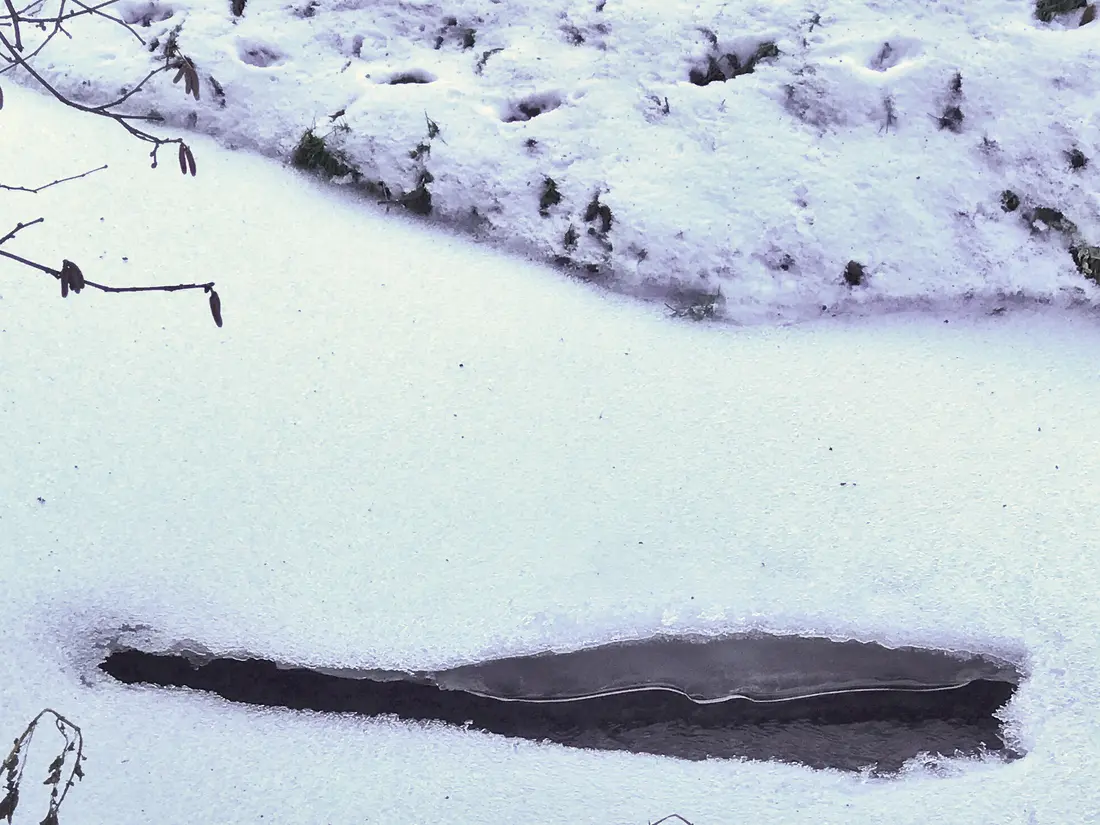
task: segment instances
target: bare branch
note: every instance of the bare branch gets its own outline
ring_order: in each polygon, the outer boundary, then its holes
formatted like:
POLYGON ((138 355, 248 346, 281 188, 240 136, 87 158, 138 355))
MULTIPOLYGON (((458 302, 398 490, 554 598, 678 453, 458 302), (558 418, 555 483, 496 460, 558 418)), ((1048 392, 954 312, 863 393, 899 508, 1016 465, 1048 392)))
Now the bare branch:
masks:
POLYGON ((108 109, 113 108, 124 102, 130 97, 137 92, 154 76, 164 71, 161 67, 149 72, 141 81, 115 101, 94 108, 103 112, 108 109))
POLYGON ((75 4, 81 7, 85 11, 73 13, 70 17, 85 13, 103 17, 119 25, 129 31, 143 46, 147 43, 137 32, 132 26, 120 18, 106 13, 100 10, 104 6, 117 2, 117 0, 113 0, 93 6, 89 6, 79 0, 73 0, 75 4))
MULTIPOLYGON (((27 12, 32 8, 43 6, 42 0, 37 0, 18 12, 18 18, 23 22, 37 25, 44 24, 51 24, 72 19, 81 16, 92 14, 101 14, 100 10, 105 7, 116 4, 119 0, 108 0, 89 6, 77 0, 75 2, 83 8, 79 11, 69 12, 60 11, 57 15, 46 17, 28 17, 27 12)), ((124 26, 128 25, 124 21, 118 20, 108 15, 102 14, 107 18, 124 26)))
MULTIPOLYGON (((79 174, 55 180, 41 186, 34 188, 23 187, 0 184, 0 190, 15 191, 19 191, 31 193, 37 193, 55 185, 78 179, 99 171, 105 170, 109 167, 105 164, 101 166, 79 174)), ((1 244, 4 239, 0 239, 1 244)))
POLYGON ((41 217, 25 223, 21 222, 16 225, 14 229, 4 236, 0 238, 0 245, 14 237, 18 232, 33 225, 44 222, 44 218, 41 217))
MULTIPOLYGON (((123 293, 159 291, 166 292, 199 289, 210 292, 217 282, 165 285, 116 287, 87 280, 80 275, 80 286, 89 286, 106 293, 123 293)), ((0 249, 0 255, 24 265, 55 277, 59 280, 68 275, 65 266, 60 270, 0 249)), ((15 228, 0 239, 0 245, 11 239, 21 230, 44 222, 43 217, 31 221, 18 223, 15 228)), ((66 261, 70 268, 77 268, 70 262, 66 261)))
POLYGON ((19 16, 14 7, 12 0, 4 0, 12 21, 13 30, 15 41, 15 49, 22 52, 22 43, 19 25, 19 16))
MULTIPOLYGON (((148 115, 126 114, 108 111, 109 107, 116 105, 119 101, 99 106, 91 106, 79 103, 67 97, 54 87, 30 65, 28 59, 14 52, 12 45, 4 34, 0 31, 0 42, 13 52, 13 60, 23 68, 45 89, 58 100, 69 107, 88 113, 112 119, 134 137, 154 145, 150 154, 153 169, 157 167, 157 155, 162 145, 175 144, 186 146, 182 138, 161 138, 137 128, 126 122, 131 120, 158 122, 163 119, 158 115, 148 115)), ((175 62, 171 61, 171 55, 166 61, 165 66, 152 72, 140 83, 144 83, 154 74, 172 69, 178 69, 177 79, 186 78, 185 91, 194 95, 198 100, 198 76, 191 61, 181 55, 176 55, 179 59, 175 62)), ((132 91, 120 99, 125 100, 132 91)))
MULTIPOLYGON (((3 0, 9 16, 0 16, 0 59, 9 63, 0 73, 18 66, 62 104, 82 112, 112 119, 133 136, 153 145, 150 154, 153 169, 157 167, 159 149, 168 144, 177 144, 181 172, 195 176, 196 164, 192 151, 182 138, 161 138, 132 125, 131 121, 162 122, 162 116, 124 113, 115 110, 140 90, 157 74, 175 69, 174 83, 184 80, 184 91, 199 101, 200 93, 199 76, 193 62, 179 51, 173 38, 164 50, 164 63, 151 71, 132 88, 113 101, 96 105, 80 103, 61 92, 31 65, 31 61, 60 33, 72 38, 62 25, 65 21, 81 15, 99 16, 125 27, 144 45, 144 40, 122 19, 101 11, 117 0, 110 0, 90 6, 82 0, 71 0, 81 10, 74 12, 67 11, 66 0, 58 0, 56 16, 40 18, 25 17, 15 9, 13 0, 3 0), (24 55, 21 23, 31 23, 47 34, 30 53, 24 55), (12 29, 12 40, 3 32, 8 24, 12 29)), ((60 282, 62 298, 79 293, 88 286, 106 293, 142 292, 171 292, 202 289, 208 295, 211 314, 218 328, 223 325, 220 297, 214 288, 215 282, 141 286, 114 286, 86 280, 79 267, 71 261, 63 260, 59 269, 1 249, 0 257, 50 275, 60 282)), ((76 180, 108 167, 104 165, 82 173, 58 179, 37 187, 28 187, 0 184, 0 190, 36 193, 55 185, 76 180)), ((20 231, 43 222, 42 217, 19 223, 0 239, 0 245, 12 240, 20 231)), ((33 0, 22 12, 41 9, 43 0, 33 0)), ((14 809, 16 797, 4 798, 0 810, 9 804, 14 809)), ((63 718, 58 717, 58 728, 68 739, 63 718)), ((50 814, 55 816, 56 808, 52 808, 50 814)), ((0 813, 0 819, 11 818, 0 813)))
POLYGON ((90 281, 85 281, 86 285, 100 290, 106 293, 118 293, 151 292, 155 291, 166 292, 200 289, 208 291, 215 287, 215 282, 167 285, 134 286, 128 287, 115 287, 101 284, 90 281))
POLYGON ((6 257, 32 268, 36 269, 45 273, 53 275, 60 280, 61 274, 60 270, 55 270, 52 268, 29 260, 15 254, 0 250, 0 256, 6 257))

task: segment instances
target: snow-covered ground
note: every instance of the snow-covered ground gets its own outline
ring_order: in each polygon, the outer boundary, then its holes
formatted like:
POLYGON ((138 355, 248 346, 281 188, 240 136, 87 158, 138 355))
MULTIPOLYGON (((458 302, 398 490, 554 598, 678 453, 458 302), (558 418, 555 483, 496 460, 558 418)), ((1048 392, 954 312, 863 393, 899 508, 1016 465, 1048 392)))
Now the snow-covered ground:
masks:
MULTIPOLYGON (((984 253, 932 221, 921 230, 875 190, 827 188, 821 221, 840 220, 851 233, 812 235, 822 249, 844 242, 931 250, 907 274, 933 309, 778 326, 698 325, 405 216, 261 158, 191 134, 200 175, 148 170, 146 152, 113 124, 77 115, 5 82, 0 141, 4 184, 32 186, 108 162, 109 170, 36 194, 4 193, 0 229, 44 215, 3 249, 49 263, 76 260, 88 278, 114 284, 217 280, 227 324, 215 329, 201 293, 58 296, 56 282, 15 264, 0 266, 0 553, 5 679, 0 680, 0 729, 14 737, 42 706, 56 707, 85 730, 88 774, 62 809, 62 822, 440 822, 645 823, 674 811, 702 823, 1085 823, 1100 812, 1100 635, 1096 412, 1100 399, 1095 318, 1084 311, 1030 304, 990 315, 997 283, 983 267, 964 270, 981 301, 957 302, 959 280, 940 281, 936 254, 960 267, 984 253), (328 668, 435 669, 501 656, 677 633, 720 635, 750 629, 985 653, 1015 662, 1027 676, 1004 718, 1023 760, 948 761, 888 780, 769 763, 691 762, 515 741, 446 727, 233 706, 209 696, 120 686, 95 669, 111 645, 198 650, 328 668), (869 214, 889 224, 855 232, 869 214)), ((267 150, 294 144, 298 106, 329 104, 313 80, 325 50, 284 32, 281 65, 225 71, 226 120, 197 123, 267 150), (261 89, 288 106, 234 103, 261 89)), ((612 212, 656 228, 683 219, 693 255, 717 254, 706 239, 757 215, 755 242, 778 200, 718 199, 712 171, 673 186, 666 162, 655 156, 635 183, 676 202, 606 198, 612 212), (694 223, 686 187, 709 203, 710 223, 694 223)), ((1056 238, 1023 235, 1006 279, 1035 293, 1080 280, 1056 238)), ((887 137, 860 120, 868 141, 944 142, 927 174, 970 198, 976 166, 911 111, 887 137)), ((1068 26, 1030 23, 1025 5, 992 4, 1020 50, 1057 36, 1059 58, 1097 48, 1068 26)), ((1058 176, 1040 161, 997 174, 1023 175, 1088 228, 1086 177, 1058 176)), ((487 138, 466 196, 514 202, 511 166, 487 138)), ((440 182, 468 121, 406 99, 409 123, 429 112, 449 143, 431 146, 440 182)), ((926 51, 937 52, 953 30, 998 22, 938 5, 919 26, 939 26, 926 51)), ((193 5, 183 48, 240 60, 193 5)), ((118 49, 115 63, 75 50, 74 65, 129 74, 129 47, 75 38, 73 48, 118 49)), ((575 129, 585 97, 526 123, 578 116, 555 134, 579 147, 599 132, 575 129)), ((746 300, 785 314, 781 277, 762 269, 743 284, 777 289, 746 300)), ((672 5, 644 48, 655 56, 689 9, 672 5)), ((1020 117, 1074 102, 1087 117, 1085 98, 1052 88, 1020 117)), ((834 130, 798 139, 867 159, 834 130)), ((640 157, 594 145, 588 158, 627 168, 640 157)), ((519 223, 500 225, 521 243, 543 228, 535 194, 529 236, 519 223)), ((600 91, 598 73, 590 95, 620 107, 622 84, 600 91)), ((992 81, 961 63, 967 96, 992 81)), ((921 216, 939 215, 941 194, 911 201, 921 216)), ((799 276, 821 291, 834 275, 813 267, 799 276)), ((721 85, 674 87, 662 95, 709 95, 721 85)), ((873 274, 863 295, 900 297, 873 274)), ((363 84, 361 95, 433 90, 363 84)), ((931 76, 943 57, 913 66, 908 78, 931 76)), ((687 148, 697 141, 686 115, 675 130, 687 148)), ((528 48, 582 56, 534 36, 528 48)), ((1062 150, 1040 139, 1027 145, 1049 160, 1062 150)), ((642 133, 603 121, 606 138, 642 133)), ((817 180, 806 162, 782 174, 817 180)), ((1019 83, 1038 89, 1041 61, 1019 83)), ((179 104, 180 90, 170 86, 157 105, 179 104)), ((996 138, 1024 148, 1024 130, 996 138)), ((827 176, 847 188, 843 163, 827 176)), ((872 15, 837 3, 837 15, 872 15)), ((455 61, 462 51, 423 49, 455 61)), ((749 21, 779 14, 760 6, 749 21)))
POLYGON ((658 298, 681 310, 705 307, 737 321, 818 317, 823 314, 972 301, 988 310, 1019 298, 1093 303, 1099 294, 1100 250, 1087 260, 1081 251, 1100 245, 1100 111, 1093 92, 1100 67, 1099 22, 1081 26, 1082 9, 1037 20, 1036 3, 1014 0, 867 3, 850 0, 775 2, 568 0, 534 3, 523 0, 301 0, 295 3, 245 2, 238 18, 227 0, 123 0, 116 8, 147 44, 108 20, 72 20, 73 39, 43 54, 37 65, 59 87, 83 100, 108 101, 141 78, 172 38, 198 69, 202 98, 196 101, 165 80, 132 97, 132 111, 160 111, 176 129, 188 126, 286 161, 308 131, 359 180, 488 241, 562 263, 568 270, 630 293, 658 298), (857 287, 844 278, 850 261, 863 267, 857 287))

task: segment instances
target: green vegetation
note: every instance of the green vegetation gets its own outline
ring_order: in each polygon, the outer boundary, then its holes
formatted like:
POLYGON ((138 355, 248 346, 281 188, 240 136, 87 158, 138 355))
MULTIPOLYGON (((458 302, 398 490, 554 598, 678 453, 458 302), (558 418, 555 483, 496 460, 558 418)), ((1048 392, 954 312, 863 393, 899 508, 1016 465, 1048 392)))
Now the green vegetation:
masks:
POLYGON ((291 163, 294 167, 308 171, 323 173, 327 178, 343 177, 356 171, 344 161, 326 147, 325 137, 316 135, 313 130, 309 128, 303 135, 296 147, 291 159, 291 163))

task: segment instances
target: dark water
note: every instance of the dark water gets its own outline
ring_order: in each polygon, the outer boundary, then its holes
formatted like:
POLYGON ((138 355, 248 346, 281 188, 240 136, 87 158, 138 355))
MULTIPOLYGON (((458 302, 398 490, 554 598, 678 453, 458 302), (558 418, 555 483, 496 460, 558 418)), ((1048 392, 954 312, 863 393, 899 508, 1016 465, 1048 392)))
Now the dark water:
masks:
POLYGON ((440 721, 509 736, 586 748, 622 750, 696 760, 719 757, 770 760, 888 774, 919 753, 974 755, 986 752, 1008 756, 994 713, 1012 698, 1015 672, 1005 663, 979 657, 960 658, 937 651, 892 650, 879 646, 786 637, 748 637, 710 642, 671 640, 610 646, 575 653, 521 657, 429 673, 323 673, 256 660, 201 659, 121 650, 110 655, 100 668, 122 682, 194 688, 248 704, 371 715, 391 714, 407 720, 440 721))

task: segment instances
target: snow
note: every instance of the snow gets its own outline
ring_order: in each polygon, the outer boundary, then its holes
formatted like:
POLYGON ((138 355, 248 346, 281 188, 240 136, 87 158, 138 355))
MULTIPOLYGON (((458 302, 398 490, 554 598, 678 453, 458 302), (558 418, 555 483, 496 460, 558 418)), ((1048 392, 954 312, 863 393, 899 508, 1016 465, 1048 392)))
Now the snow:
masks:
MULTIPOLYGON (((56 282, 7 262, 1 291, 0 518, 5 575, 0 593, 9 676, 0 686, 0 728, 15 736, 42 706, 57 707, 85 731, 88 775, 65 803, 62 822, 650 822, 675 811, 698 823, 1088 822, 1096 813, 1100 663, 1094 419, 1099 397, 1096 317, 1065 296, 1083 282, 1055 240, 1028 241, 1012 224, 981 224, 1003 241, 985 246, 942 223, 948 191, 973 205, 978 180, 998 197, 1004 181, 950 153, 955 139, 914 116, 887 137, 860 120, 861 136, 774 129, 735 139, 769 146, 767 168, 738 159, 760 200, 730 197, 696 143, 715 121, 687 115, 686 94, 717 96, 720 90, 647 80, 685 114, 647 144, 639 125, 610 119, 632 105, 615 71, 646 51, 654 71, 683 62, 666 44, 706 18, 704 6, 642 6, 635 19, 612 3, 616 47, 601 59, 532 35, 510 60, 544 69, 564 91, 568 72, 592 82, 587 96, 529 123, 574 153, 568 209, 582 206, 603 170, 615 176, 605 195, 625 236, 657 237, 682 223, 688 243, 678 252, 652 249, 652 270, 688 274, 752 221, 761 244, 783 198, 769 196, 778 169, 831 203, 800 250, 814 249, 795 299, 771 269, 722 283, 728 317, 797 317, 801 300, 819 302, 849 254, 881 254, 885 238, 912 269, 843 300, 893 309, 792 325, 696 324, 425 222, 193 133, 197 178, 150 170, 143 149, 113 124, 74 114, 5 81, 0 137, 4 184, 32 186, 108 162, 108 170, 37 194, 5 193, 2 227, 45 216, 3 248, 46 263, 75 260, 88 278, 115 284, 217 281, 227 323, 215 329, 200 293, 57 296, 56 282), (773 763, 702 762, 574 750, 436 726, 235 706, 207 695, 119 686, 95 669, 112 645, 259 656, 287 664, 350 669, 436 669, 504 656, 667 634, 719 635, 752 630, 986 653, 1016 663, 1027 677, 1005 715, 1010 737, 1029 754, 1017 762, 950 760, 888 781, 773 763), (929 179, 926 197, 897 184, 906 211, 848 176, 873 139, 897 144, 876 175, 901 166, 929 179), (1000 289, 1061 298, 991 314, 1000 289), (985 254, 1021 260, 987 269, 985 254), (683 163, 664 162, 680 140, 683 163)), ((249 10, 236 27, 203 5, 178 3, 186 50, 227 89, 224 114, 204 109, 197 126, 256 150, 285 153, 316 114, 357 101, 364 112, 390 94, 380 125, 438 119, 448 143, 431 146, 441 205, 483 196, 514 203, 524 172, 500 150, 504 124, 475 135, 466 85, 451 80, 457 113, 445 119, 434 85, 385 87, 323 75, 336 9, 307 19, 249 10), (278 42, 278 66, 240 66, 235 45, 278 42)), ((1069 86, 1036 93, 1054 59, 1081 66, 1096 52, 1088 30, 1033 23, 1017 3, 935 7, 901 26, 924 50, 896 90, 899 112, 926 110, 915 98, 967 32, 972 62, 960 62, 968 100, 994 81, 976 69, 998 49, 992 26, 1011 32, 1018 97, 1030 96, 1026 130, 989 115, 1005 151, 1035 152, 1035 163, 1002 167, 1090 230, 1088 177, 1050 171, 1060 145, 1036 145, 1029 129, 1056 110, 1086 151, 1087 96, 1069 86)), ((143 65, 124 41, 77 36, 53 55, 55 77, 87 73, 95 91, 143 65)), ((462 53, 413 48, 393 17, 373 21, 394 70, 415 64, 443 78, 462 53)), ((522 26, 555 20, 548 5, 516 18, 511 6, 469 4, 470 14, 500 13, 485 38, 511 44, 522 26)), ((744 37, 771 35, 806 8, 745 6, 744 37)), ((838 3, 823 19, 853 42, 886 13, 838 3)), ((498 231, 538 254, 542 223, 534 194, 523 218, 501 218, 498 231)), ((180 88, 150 93, 173 119, 187 116, 180 88)), ((743 77, 747 106, 765 107, 760 72, 743 77)), ((483 82, 511 100, 514 74, 489 75, 483 82)), ((842 72, 839 59, 818 77, 867 89, 842 72)))
POLYGON ((149 46, 106 19, 84 24, 72 41, 43 55, 38 66, 63 90, 86 100, 107 101, 145 74, 171 34, 200 71, 200 101, 163 80, 133 96, 133 111, 156 110, 175 128, 190 127, 285 161, 308 130, 371 184, 384 184, 395 201, 415 191, 427 170, 433 217, 500 246, 550 260, 567 258, 574 271, 630 294, 649 296, 685 309, 714 294, 719 314, 741 323, 972 301, 987 309, 1020 299, 1092 304, 1100 293, 1076 266, 1069 247, 1100 245, 1100 161, 1073 170, 1066 153, 1100 154, 1100 116, 1091 94, 1100 54, 1095 24, 1079 26, 1080 10, 1041 23, 1031 2, 901 3, 605 2, 574 0, 535 4, 511 0, 398 1, 316 0, 294 4, 245 3, 243 16, 233 17, 225 0, 126 0, 121 12, 149 46), (767 43, 780 53, 758 61, 754 72, 698 87, 688 77, 731 54, 743 65, 767 43), (1077 228, 1061 233, 1033 217, 1038 206, 1060 210, 1077 228), (853 260, 864 265, 867 278, 857 289, 844 283, 845 266, 853 260), (606 234, 587 209, 596 202, 611 210, 606 234), (561 201, 539 212, 547 180, 553 180, 561 201), (955 132, 939 123, 952 106, 964 117, 955 132), (1000 200, 1007 189, 1022 198, 1019 209, 1005 213, 1000 200), (429 117, 442 133, 428 141, 429 117))

